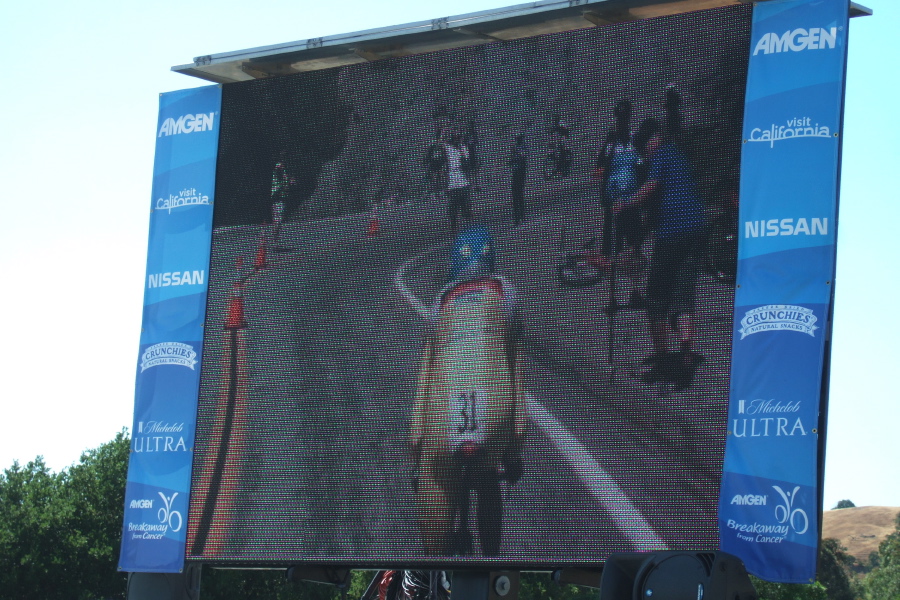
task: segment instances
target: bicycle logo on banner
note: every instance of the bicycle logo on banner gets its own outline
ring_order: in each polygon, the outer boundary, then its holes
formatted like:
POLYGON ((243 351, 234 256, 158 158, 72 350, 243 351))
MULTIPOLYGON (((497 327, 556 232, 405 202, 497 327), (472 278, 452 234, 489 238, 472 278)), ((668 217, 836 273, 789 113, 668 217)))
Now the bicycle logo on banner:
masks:
POLYGON ((808 530, 809 524, 808 514, 802 509, 793 507, 793 504, 796 499, 796 494, 801 487, 797 486, 790 492, 786 492, 778 486, 773 486, 783 500, 783 504, 779 504, 775 509, 775 516, 779 523, 787 523, 798 535, 803 534, 808 530), (802 523, 802 529, 798 527, 798 523, 802 523))
POLYGON ((162 492, 158 492, 165 505, 164 507, 159 509, 158 516, 160 523, 168 525, 172 532, 177 532, 181 529, 183 522, 181 512, 172 510, 172 503, 179 493, 174 493, 172 496, 167 498, 162 492), (177 527, 175 524, 177 521, 177 527))

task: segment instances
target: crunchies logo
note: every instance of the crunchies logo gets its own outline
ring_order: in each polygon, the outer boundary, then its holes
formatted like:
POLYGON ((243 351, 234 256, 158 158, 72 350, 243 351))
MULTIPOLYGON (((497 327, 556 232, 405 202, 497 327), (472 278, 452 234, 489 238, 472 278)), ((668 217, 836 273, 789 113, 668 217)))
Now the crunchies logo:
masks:
POLYGON ((148 274, 148 287, 152 288, 185 285, 203 285, 205 280, 205 270, 195 270, 193 271, 171 272, 152 274, 148 274))
POLYGON ((804 236, 828 235, 828 218, 810 218, 800 217, 802 218, 766 219, 745 222, 745 238, 805 235, 804 236))
POLYGON ((197 362, 196 358, 197 354, 191 345, 175 342, 166 342, 153 345, 147 348, 141 357, 141 372, 153 367, 163 365, 184 366, 193 370, 194 366, 197 362))
POLYGON ((158 137, 197 132, 207 131, 213 129, 214 118, 215 112, 206 114, 188 114, 180 116, 178 119, 168 118, 162 123, 159 130, 158 137))
POLYGON ((800 52, 806 50, 835 49, 838 27, 831 27, 830 29, 818 28, 803 29, 799 28, 779 34, 775 32, 764 34, 756 44, 753 53, 753 57, 760 53, 766 54, 788 52, 800 52))
POLYGON ((209 205, 210 201, 209 196, 201 193, 194 188, 187 188, 178 192, 178 195, 169 194, 167 198, 158 198, 155 204, 155 210, 167 210, 170 215, 173 209, 183 207, 195 205, 209 205))
POLYGON ((817 319, 812 310, 804 307, 792 305, 767 305, 748 311, 740 322, 743 327, 739 329, 742 340, 748 336, 765 331, 794 331, 807 334, 814 337, 814 332, 819 328, 815 325, 817 319))
POLYGON ((832 138, 831 130, 828 126, 817 123, 813 123, 810 117, 796 117, 789 120, 783 125, 773 124, 765 129, 758 127, 751 130, 748 141, 767 143, 774 148, 775 142, 794 139, 807 138, 832 138))

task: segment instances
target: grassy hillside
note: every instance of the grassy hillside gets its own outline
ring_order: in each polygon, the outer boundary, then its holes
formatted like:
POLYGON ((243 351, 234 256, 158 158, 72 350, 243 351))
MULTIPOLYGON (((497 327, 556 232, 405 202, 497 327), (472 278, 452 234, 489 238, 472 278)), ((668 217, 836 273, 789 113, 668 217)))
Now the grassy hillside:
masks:
POLYGON ((836 538, 848 549, 848 553, 855 557, 862 562, 867 562, 870 554, 877 551, 881 541, 895 529, 895 519, 900 511, 900 507, 866 506, 825 511, 823 523, 823 538, 836 538))

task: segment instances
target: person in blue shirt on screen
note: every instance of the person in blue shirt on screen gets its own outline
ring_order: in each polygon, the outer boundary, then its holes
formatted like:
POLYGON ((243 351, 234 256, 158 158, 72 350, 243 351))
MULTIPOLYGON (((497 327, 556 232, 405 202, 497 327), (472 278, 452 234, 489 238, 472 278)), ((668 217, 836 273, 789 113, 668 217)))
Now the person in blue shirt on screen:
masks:
POLYGON ((704 206, 696 187, 688 159, 671 138, 666 138, 661 122, 651 118, 642 123, 634 139, 651 163, 646 182, 630 198, 618 201, 612 206, 615 214, 634 206, 642 206, 655 216, 655 245, 650 261, 647 289, 647 310, 654 353, 644 363, 649 367, 642 377, 649 382, 671 379, 679 390, 690 386, 697 366, 702 359, 693 349, 693 319, 696 301, 696 285, 698 272, 695 255, 703 240, 705 224, 704 206), (670 339, 677 336, 677 351, 669 353, 670 339))

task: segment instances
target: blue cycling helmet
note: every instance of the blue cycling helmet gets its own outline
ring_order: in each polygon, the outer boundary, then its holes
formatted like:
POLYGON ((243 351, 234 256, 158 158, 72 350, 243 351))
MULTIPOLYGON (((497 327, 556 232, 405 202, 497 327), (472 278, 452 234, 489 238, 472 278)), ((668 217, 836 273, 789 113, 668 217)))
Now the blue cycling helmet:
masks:
POLYGON ((460 232, 453 244, 450 262, 450 282, 461 281, 493 274, 495 265, 495 256, 492 236, 484 226, 476 225, 467 228, 460 232))

